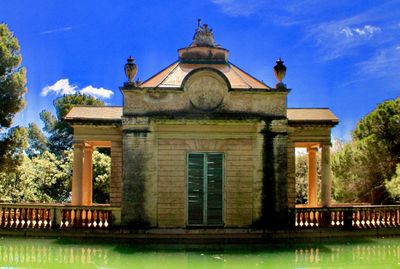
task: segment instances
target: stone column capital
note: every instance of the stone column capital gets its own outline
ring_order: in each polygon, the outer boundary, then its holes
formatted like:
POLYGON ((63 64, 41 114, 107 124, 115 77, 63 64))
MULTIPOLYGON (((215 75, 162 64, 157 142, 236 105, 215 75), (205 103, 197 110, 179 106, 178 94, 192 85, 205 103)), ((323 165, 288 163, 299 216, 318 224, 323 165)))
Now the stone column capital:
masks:
POLYGON ((74 150, 77 149, 78 149, 82 150, 84 147, 85 146, 83 142, 74 141, 72 146, 74 150))
POLYGON ((93 146, 89 144, 85 144, 84 146, 84 150, 85 152, 89 152, 89 151, 93 152, 94 148, 93 146))
POLYGON ((307 152, 310 153, 310 152, 314 153, 315 151, 315 154, 318 150, 318 148, 316 147, 307 147, 307 152))

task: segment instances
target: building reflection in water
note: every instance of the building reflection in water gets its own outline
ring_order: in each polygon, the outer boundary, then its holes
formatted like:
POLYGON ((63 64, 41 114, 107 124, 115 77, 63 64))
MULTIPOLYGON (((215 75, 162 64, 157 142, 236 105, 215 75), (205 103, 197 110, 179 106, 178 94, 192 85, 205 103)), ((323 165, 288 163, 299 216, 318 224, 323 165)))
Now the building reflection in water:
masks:
POLYGON ((1 238, 0 243, 0 267, 27 268, 78 268, 82 269, 97 268, 126 268, 137 265, 141 268, 157 268, 160 264, 165 268, 191 268, 195 265, 199 268, 254 268, 281 268, 283 260, 285 264, 283 268, 329 268, 333 265, 342 268, 368 268, 371 264, 392 265, 398 266, 400 262, 400 241, 392 240, 381 241, 377 240, 356 244, 352 243, 336 244, 316 244, 312 246, 282 248, 276 249, 270 245, 266 248, 258 247, 235 246, 234 248, 220 248, 216 250, 209 250, 203 251, 200 246, 195 249, 181 247, 156 246, 150 247, 144 247, 140 245, 93 244, 61 243, 55 240, 45 240, 35 239, 18 240, 1 238))
POLYGON ((376 244, 369 244, 352 246, 348 245, 336 247, 334 246, 323 247, 323 250, 319 247, 313 248, 299 248, 295 250, 295 263, 305 265, 331 263, 337 264, 344 263, 351 263, 361 265, 367 265, 371 263, 394 264, 398 264, 400 261, 400 243, 398 244, 390 244, 386 245, 376 244))

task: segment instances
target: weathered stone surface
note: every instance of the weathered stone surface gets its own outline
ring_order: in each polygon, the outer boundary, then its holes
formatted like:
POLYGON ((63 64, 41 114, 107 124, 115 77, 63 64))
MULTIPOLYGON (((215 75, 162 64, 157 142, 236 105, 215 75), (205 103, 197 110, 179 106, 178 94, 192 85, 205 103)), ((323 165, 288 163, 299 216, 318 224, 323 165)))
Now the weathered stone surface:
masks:
POLYGON ((254 176, 255 162, 259 162, 254 144, 255 136, 251 132, 256 129, 257 121, 242 126, 225 122, 222 126, 213 121, 205 122, 192 122, 188 125, 183 121, 162 121, 153 129, 158 131, 157 149, 158 163, 158 188, 159 192, 158 199, 158 227, 183 227, 186 222, 186 158, 181 158, 189 152, 223 152, 225 159, 224 167, 225 171, 224 184, 224 219, 225 227, 249 227, 253 222, 253 209, 256 213, 260 208, 261 201, 254 201, 253 192, 254 188, 262 190, 260 184, 254 186, 255 182, 261 182, 260 174, 258 180, 254 176), (175 214, 165 214, 165 208, 177 209, 175 214), (196 131, 194 132, 192 126, 196 131))
POLYGON ((267 228, 277 229, 288 228, 292 227, 290 211, 288 204, 288 136, 284 128, 276 128, 276 124, 271 124, 268 130, 275 130, 279 132, 266 131, 264 135, 264 152, 263 154, 264 160, 263 199, 263 205, 262 216, 259 224, 267 228))
POLYGON ((110 193, 110 204, 113 206, 120 206, 121 204, 122 190, 122 142, 112 142, 111 149, 111 179, 110 186, 111 184, 110 193))
POLYGON ((162 89, 164 90, 144 89, 132 90, 124 92, 124 115, 162 115, 159 113, 178 114, 182 115, 184 114, 197 113, 203 110, 212 110, 217 113, 236 113, 274 117, 286 117, 286 92, 257 91, 238 91, 232 90, 228 92, 227 87, 222 78, 217 79, 213 73, 213 76, 205 76, 193 81, 188 79, 188 86, 181 89, 162 89))

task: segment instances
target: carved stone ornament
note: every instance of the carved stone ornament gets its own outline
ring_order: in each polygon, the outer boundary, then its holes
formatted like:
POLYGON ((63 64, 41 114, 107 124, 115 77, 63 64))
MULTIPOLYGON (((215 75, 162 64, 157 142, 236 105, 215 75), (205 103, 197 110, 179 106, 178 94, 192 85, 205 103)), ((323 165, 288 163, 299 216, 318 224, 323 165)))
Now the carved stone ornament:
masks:
POLYGON ((202 46, 215 47, 216 45, 214 39, 213 32, 212 34, 212 29, 208 28, 208 25, 206 24, 205 23, 202 27, 201 25, 201 21, 202 20, 198 19, 198 26, 194 35, 193 40, 192 46, 202 46))
POLYGON ((286 74, 286 70, 287 70, 286 66, 282 63, 284 63, 280 57, 276 62, 277 63, 274 67, 274 72, 275 78, 276 78, 278 82, 276 86, 277 86, 277 88, 285 87, 285 83, 284 85, 283 82, 282 82, 286 74))
POLYGON ((126 76, 128 80, 128 83, 134 83, 133 80, 135 77, 137 73, 137 66, 134 62, 134 59, 130 56, 127 60, 127 62, 124 67, 124 69, 126 76))
POLYGON ((218 107, 222 103, 225 96, 228 90, 226 83, 222 79, 217 77, 219 75, 205 72, 201 74, 196 74, 192 77, 188 79, 187 83, 185 85, 185 89, 191 102, 193 106, 201 110, 212 110, 218 107))

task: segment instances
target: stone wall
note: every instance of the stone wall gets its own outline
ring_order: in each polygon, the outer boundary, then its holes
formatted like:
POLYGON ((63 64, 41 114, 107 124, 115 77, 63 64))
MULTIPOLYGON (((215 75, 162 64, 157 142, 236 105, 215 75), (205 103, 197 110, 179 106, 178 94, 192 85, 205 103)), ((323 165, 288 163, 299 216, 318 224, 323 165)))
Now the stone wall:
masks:
POLYGON ((249 227, 260 217, 261 205, 262 175, 262 161, 260 151, 262 147, 262 135, 256 135, 260 127, 256 121, 228 123, 224 121, 174 121, 162 120, 150 123, 149 132, 144 136, 127 132, 124 135, 124 181, 123 222, 128 225, 140 224, 155 227, 186 227, 186 160, 188 152, 219 152, 224 153, 224 221, 225 227, 249 227))
POLYGON ((112 142, 111 147, 111 172, 110 195, 110 204, 113 206, 119 206, 121 205, 122 193, 122 142, 112 142))
MULTIPOLYGON (((196 111, 192 104, 188 93, 182 90, 174 89, 169 90, 165 89, 161 91, 148 89, 139 89, 135 90, 128 90, 124 91, 124 115, 135 115, 163 113, 188 113, 196 111)), ((286 92, 250 91, 237 91, 233 90, 226 93, 220 106, 214 112, 238 113, 247 114, 255 114, 269 116, 286 117, 286 92)))
POLYGON ((263 180, 262 215, 258 224, 260 226, 264 228, 275 229, 289 228, 292 224, 291 221, 291 211, 288 202, 291 198, 289 191, 292 187, 289 182, 288 167, 290 167, 288 156, 288 143, 287 120, 272 120, 266 124, 266 126, 263 131, 264 136, 263 151, 263 180))
POLYGON ((239 138, 235 139, 230 138, 224 139, 182 139, 166 138, 158 140, 159 177, 158 186, 159 191, 158 202, 158 223, 160 227, 185 227, 186 219, 186 158, 188 152, 219 152, 224 153, 225 164, 224 165, 225 174, 224 183, 224 222, 226 227, 243 227, 251 225, 253 218, 253 189, 254 185, 253 180, 254 167, 252 139, 239 138))

